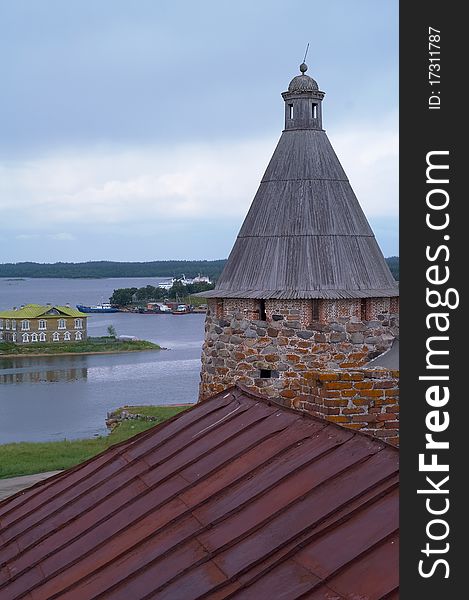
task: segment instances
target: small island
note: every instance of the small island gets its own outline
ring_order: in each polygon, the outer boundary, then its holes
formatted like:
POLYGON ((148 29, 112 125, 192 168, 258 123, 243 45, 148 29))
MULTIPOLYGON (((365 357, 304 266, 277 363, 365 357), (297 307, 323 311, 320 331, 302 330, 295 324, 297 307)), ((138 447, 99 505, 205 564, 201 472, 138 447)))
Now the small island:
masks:
POLYGON ((110 325, 107 329, 108 335, 100 337, 89 337, 87 331, 87 315, 69 306, 27 304, 15 309, 0 312, 0 356, 18 356, 33 355, 38 356, 80 354, 115 353, 149 350, 161 350, 160 346, 154 343, 136 338, 132 336, 117 336, 114 326, 110 325))
POLYGON ((93 338, 89 337, 85 340, 81 341, 59 342, 51 342, 28 344, 17 344, 10 342, 0 342, 0 357, 41 356, 76 354, 94 354, 103 353, 107 354, 139 351, 156 350, 164 349, 157 344, 143 340, 124 340, 110 336, 93 338))

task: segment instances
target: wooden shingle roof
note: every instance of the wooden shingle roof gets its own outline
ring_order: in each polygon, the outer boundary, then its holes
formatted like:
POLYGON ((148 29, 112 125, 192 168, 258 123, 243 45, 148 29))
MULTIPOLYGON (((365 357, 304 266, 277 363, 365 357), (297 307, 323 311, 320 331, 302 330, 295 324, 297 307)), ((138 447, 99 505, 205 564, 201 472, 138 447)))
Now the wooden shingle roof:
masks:
POLYGON ((236 387, 223 392, 76 467, 44 481, 0 503, 0 597, 4 600, 31 598, 38 600, 144 599, 181 600, 238 598, 242 600, 312 598, 393 600, 398 598, 398 450, 378 440, 298 412, 236 387))
MULTIPOLYGON (((344 171, 319 120, 315 119, 303 119, 299 126, 290 127, 287 116, 286 125, 259 187, 215 290, 199 294, 208 297, 283 298, 317 298, 390 297, 398 295, 398 288, 344 171)), ((303 110, 309 94, 311 103, 321 103, 317 92, 305 90, 299 95, 285 93, 286 102, 303 102, 297 110, 303 110)))

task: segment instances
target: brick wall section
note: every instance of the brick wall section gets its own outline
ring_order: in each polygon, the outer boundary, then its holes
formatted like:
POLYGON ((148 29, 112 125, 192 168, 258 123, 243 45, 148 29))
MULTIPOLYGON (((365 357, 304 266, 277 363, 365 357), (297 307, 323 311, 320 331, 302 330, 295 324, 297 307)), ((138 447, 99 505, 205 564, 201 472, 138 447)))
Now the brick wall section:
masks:
POLYGON ((305 373, 304 378, 308 380, 310 388, 309 394, 290 398, 291 394, 285 391, 279 393, 285 404, 336 423, 348 428, 368 433, 394 445, 399 445, 399 371, 376 368, 364 368, 360 369, 336 370, 319 370, 305 373))
MULTIPOLYGON (((276 320, 277 317, 290 321, 299 322, 303 327, 311 323, 312 311, 311 301, 307 300, 277 300, 273 299, 265 301, 265 305, 267 321, 276 320)), ((210 311, 218 317, 231 318, 240 316, 245 319, 252 320, 259 320, 260 313, 259 308, 259 301, 254 299, 224 299, 222 314, 220 312, 220 306, 219 301, 211 299, 208 304, 210 311)))
POLYGON ((373 319, 377 319, 379 315, 385 315, 390 313, 390 298, 374 298, 369 300, 368 299, 367 314, 367 318, 371 320, 373 319))
POLYGON ((259 302, 254 299, 223 299, 224 305, 223 316, 226 318, 231 318, 240 312, 244 318, 251 320, 259 319, 259 302))
POLYGON ((323 300, 320 304, 320 321, 323 323, 336 322, 340 319, 344 319, 349 320, 354 318, 358 320, 361 318, 361 299, 349 299, 347 300, 323 300))
POLYGON ((281 300, 274 299, 270 300, 266 300, 266 311, 267 321, 276 321, 284 319, 284 320, 292 322, 298 322, 301 327, 305 327, 311 323, 312 319, 312 304, 310 300, 281 300))
MULTIPOLYGON (((319 300, 319 323, 325 324, 332 323, 344 323, 362 320, 362 301, 365 304, 365 321, 384 320, 388 317, 395 316, 399 313, 399 298, 373 298, 364 300, 359 299, 319 300)), ((289 300, 267 299, 265 303, 267 321, 284 319, 290 321, 299 322, 302 327, 308 326, 312 321, 312 301, 303 299, 289 300)), ((211 314, 221 318, 241 317, 250 320, 258 320, 260 315, 259 300, 253 299, 208 299, 208 306, 211 314)))
POLYGON ((266 321, 249 318, 251 314, 257 314, 254 309, 257 301, 224 299, 224 317, 217 316, 217 304, 215 300, 210 300, 205 326, 205 338, 202 354, 200 397, 205 399, 238 381, 262 393, 274 397, 279 395, 281 391, 290 390, 294 395, 310 393, 310 384, 304 377, 305 372, 322 369, 353 368, 362 366, 375 356, 389 348, 393 340, 398 334, 398 315, 380 314, 374 320, 362 322, 356 316, 340 317, 330 323, 311 322, 311 302, 266 300, 266 321), (272 370, 272 377, 261 378, 261 370, 272 370))

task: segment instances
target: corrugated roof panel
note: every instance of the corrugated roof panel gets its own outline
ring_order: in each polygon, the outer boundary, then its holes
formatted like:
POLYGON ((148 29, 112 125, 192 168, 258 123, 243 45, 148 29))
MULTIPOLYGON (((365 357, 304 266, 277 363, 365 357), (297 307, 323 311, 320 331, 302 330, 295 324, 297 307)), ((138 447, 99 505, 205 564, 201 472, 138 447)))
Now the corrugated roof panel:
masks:
POLYGON ((397 451, 384 443, 291 410, 238 388, 232 388, 78 466, 0 503, 0 595, 1 599, 103 598, 122 599, 261 598, 275 590, 275 598, 322 597, 330 591, 341 597, 360 592, 362 600, 380 598, 397 588, 393 538, 397 529, 397 451), (367 573, 366 564, 376 564, 372 573, 367 573), (385 573, 375 582, 374 572, 385 573))

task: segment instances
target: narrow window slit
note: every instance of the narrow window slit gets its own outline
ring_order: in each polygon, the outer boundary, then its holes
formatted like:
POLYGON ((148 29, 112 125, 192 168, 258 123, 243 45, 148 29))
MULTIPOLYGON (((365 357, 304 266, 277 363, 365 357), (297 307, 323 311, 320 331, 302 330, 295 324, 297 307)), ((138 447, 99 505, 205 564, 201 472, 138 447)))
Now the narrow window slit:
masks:
POLYGON ((360 305, 361 313, 361 321, 366 321, 367 319, 367 300, 363 298, 362 297, 360 305))
POLYGON ((312 321, 318 321, 320 320, 319 303, 319 299, 312 299, 312 321))
POLYGON ((275 378, 279 378, 279 372, 275 370, 267 369, 260 369, 260 378, 264 379, 275 378))
POLYGON ((264 321, 268 320, 267 319, 266 312, 265 300, 260 300, 259 303, 259 320, 264 321))

